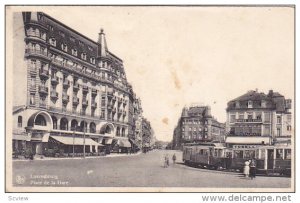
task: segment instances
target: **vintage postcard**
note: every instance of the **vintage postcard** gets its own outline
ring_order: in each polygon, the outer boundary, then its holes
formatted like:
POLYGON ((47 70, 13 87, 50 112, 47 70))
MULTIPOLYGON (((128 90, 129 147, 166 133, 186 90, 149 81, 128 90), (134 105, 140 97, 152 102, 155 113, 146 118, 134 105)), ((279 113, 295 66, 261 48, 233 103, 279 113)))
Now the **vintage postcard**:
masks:
POLYGON ((6 184, 6 192, 295 192, 295 187, 295 123, 295 7, 290 5, 254 6, 88 6, 6 6, 6 184))

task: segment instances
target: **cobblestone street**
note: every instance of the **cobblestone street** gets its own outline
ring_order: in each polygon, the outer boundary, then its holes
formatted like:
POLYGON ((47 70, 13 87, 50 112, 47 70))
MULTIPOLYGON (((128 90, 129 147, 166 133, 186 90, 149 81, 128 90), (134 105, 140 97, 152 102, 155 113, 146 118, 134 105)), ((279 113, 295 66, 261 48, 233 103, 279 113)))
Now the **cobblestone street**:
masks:
POLYGON ((267 177, 259 176, 254 180, 245 179, 241 174, 193 168, 186 166, 182 164, 182 153, 178 151, 170 151, 157 150, 144 154, 124 156, 91 158, 81 159, 47 160, 21 161, 15 161, 13 164, 13 181, 15 186, 47 186, 88 187, 184 187, 237 188, 286 188, 291 186, 291 178, 281 177, 267 177), (174 152, 177 154, 177 164, 171 164, 169 168, 163 168, 163 158, 167 152, 170 158, 174 152), (24 182, 17 179, 21 177, 24 182))

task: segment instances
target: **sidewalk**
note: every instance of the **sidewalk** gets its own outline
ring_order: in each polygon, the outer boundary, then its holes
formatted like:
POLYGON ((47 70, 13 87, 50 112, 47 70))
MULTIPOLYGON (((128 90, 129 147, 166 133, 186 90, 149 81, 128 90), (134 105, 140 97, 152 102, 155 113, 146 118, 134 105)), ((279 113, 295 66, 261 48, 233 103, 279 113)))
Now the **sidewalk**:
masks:
MULTIPOLYGON (((37 156, 33 159, 35 160, 25 159, 15 159, 11 160, 14 162, 25 161, 40 161, 57 160, 65 160, 80 159, 84 159, 83 157, 63 157, 59 158, 53 157, 43 157, 45 156, 37 157, 37 156)), ((121 157, 132 156, 136 156, 142 154, 142 152, 137 152, 139 153, 131 154, 118 154, 116 153, 110 154, 103 156, 86 156, 85 159, 90 159, 105 158, 121 157)))

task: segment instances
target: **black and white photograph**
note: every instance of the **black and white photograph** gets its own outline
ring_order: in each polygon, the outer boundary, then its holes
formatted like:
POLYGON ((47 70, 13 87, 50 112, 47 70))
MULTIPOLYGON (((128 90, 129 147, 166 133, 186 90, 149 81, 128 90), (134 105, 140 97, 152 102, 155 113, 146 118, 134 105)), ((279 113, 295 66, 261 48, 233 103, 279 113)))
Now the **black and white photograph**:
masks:
POLYGON ((66 6, 17 6, 10 5, 5 7, 6 31, 5 37, 6 47, 6 133, 5 137, 6 145, 6 192, 233 192, 295 192, 295 7, 291 5, 205 6, 198 5, 190 6, 141 6, 120 5, 110 6, 88 5, 66 6))

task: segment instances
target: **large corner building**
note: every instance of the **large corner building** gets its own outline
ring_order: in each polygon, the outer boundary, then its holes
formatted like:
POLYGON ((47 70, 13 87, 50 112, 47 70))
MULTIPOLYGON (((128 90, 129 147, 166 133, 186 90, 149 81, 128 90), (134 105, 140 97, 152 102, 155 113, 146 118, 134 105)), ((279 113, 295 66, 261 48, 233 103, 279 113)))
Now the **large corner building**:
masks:
POLYGON ((135 142, 128 138, 135 138, 134 117, 134 103, 136 99, 131 85, 127 81, 122 59, 111 53, 108 49, 104 31, 100 31, 98 41, 94 41, 76 31, 44 13, 40 12, 25 12, 15 16, 15 20, 19 17, 22 23, 14 23, 14 30, 19 33, 14 37, 14 71, 13 146, 13 150, 21 150, 25 148, 31 148, 35 154, 43 154, 50 148, 57 146, 66 153, 72 152, 75 144, 75 152, 97 152, 103 146, 109 146, 115 142, 122 148, 130 148, 135 142))

